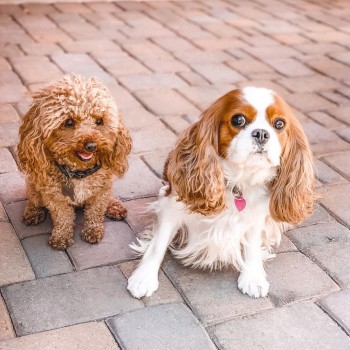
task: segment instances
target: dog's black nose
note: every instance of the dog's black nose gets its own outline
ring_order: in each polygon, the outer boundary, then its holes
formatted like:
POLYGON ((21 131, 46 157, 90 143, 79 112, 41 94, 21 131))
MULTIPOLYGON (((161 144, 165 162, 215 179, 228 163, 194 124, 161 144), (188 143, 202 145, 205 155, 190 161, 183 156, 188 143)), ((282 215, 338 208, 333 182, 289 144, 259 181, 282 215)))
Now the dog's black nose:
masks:
POLYGON ((93 152, 96 151, 97 147, 96 143, 91 141, 89 141, 85 143, 84 146, 85 150, 89 152, 93 152))
POLYGON ((268 131, 263 129, 256 129, 252 131, 252 137, 260 144, 264 144, 267 142, 270 137, 270 135, 268 131))

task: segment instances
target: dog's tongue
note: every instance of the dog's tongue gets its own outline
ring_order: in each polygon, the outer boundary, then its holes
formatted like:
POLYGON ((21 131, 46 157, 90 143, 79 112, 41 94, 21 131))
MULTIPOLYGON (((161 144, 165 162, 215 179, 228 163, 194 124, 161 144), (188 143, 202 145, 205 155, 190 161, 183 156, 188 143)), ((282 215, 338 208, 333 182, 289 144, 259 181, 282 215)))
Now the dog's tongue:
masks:
POLYGON ((77 153, 79 156, 80 157, 85 160, 88 160, 92 158, 93 154, 92 152, 77 152, 77 153))

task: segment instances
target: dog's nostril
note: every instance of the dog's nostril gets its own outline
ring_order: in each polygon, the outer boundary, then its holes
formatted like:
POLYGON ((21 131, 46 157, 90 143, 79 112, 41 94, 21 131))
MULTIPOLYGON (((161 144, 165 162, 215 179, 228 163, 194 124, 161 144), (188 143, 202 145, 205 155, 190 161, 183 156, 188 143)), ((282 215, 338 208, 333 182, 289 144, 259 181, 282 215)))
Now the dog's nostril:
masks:
POLYGON ((96 151, 97 147, 96 143, 94 142, 86 142, 84 145, 85 150, 89 152, 93 152, 96 151))
POLYGON ((252 131, 252 136, 257 142, 261 144, 265 144, 268 140, 270 136, 269 132, 267 130, 261 129, 256 129, 252 131))

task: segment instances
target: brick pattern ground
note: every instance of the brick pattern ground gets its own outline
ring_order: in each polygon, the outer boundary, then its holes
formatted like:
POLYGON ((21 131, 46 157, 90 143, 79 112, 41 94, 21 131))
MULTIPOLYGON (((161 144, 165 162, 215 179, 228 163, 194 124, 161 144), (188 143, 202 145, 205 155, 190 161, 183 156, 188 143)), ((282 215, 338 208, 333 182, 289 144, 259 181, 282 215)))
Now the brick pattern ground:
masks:
POLYGON ((0 5, 0 265, 0 349, 11 349, 163 349, 295 349, 350 349, 349 295, 350 291, 350 207, 350 6, 348 0, 301 1, 281 0, 199 0, 195 1, 133 1, 11 5, 0 5), (269 298, 254 300, 237 291, 237 272, 230 270, 208 273, 185 268, 168 255, 160 275, 160 289, 156 295, 137 301, 126 292, 126 280, 138 262, 127 246, 151 221, 151 215, 145 211, 145 204, 154 201, 160 187, 163 164, 178 135, 218 97, 231 89, 249 85, 273 88, 290 103, 305 129, 315 156, 318 189, 322 197, 312 217, 286 234, 275 258, 267 267, 271 288, 269 298), (106 236, 99 246, 91 246, 77 238, 81 226, 81 213, 77 214, 76 244, 65 252, 55 252, 46 244, 52 225, 49 217, 37 227, 25 227, 21 218, 26 199, 24 180, 18 170, 15 153, 20 119, 31 103, 30 92, 61 76, 72 71, 89 76, 96 76, 109 87, 132 134, 134 143, 129 172, 114 184, 113 194, 124 201, 130 212, 126 221, 117 223, 106 220, 106 236))

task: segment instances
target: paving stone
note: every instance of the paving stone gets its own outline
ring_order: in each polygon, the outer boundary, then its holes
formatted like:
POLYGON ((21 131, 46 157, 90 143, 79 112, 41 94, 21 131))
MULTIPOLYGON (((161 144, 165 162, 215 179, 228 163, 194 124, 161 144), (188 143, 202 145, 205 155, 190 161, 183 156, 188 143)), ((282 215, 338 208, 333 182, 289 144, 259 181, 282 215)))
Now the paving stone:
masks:
POLYGON ((6 214, 5 210, 1 202, 0 203, 0 222, 8 222, 8 218, 6 214))
POLYGON ((343 64, 327 58, 317 60, 309 61, 306 63, 312 68, 320 72, 325 75, 333 78, 337 80, 343 80, 350 75, 350 67, 347 66, 343 64))
POLYGON ((202 63, 200 64, 192 64, 191 67, 197 72, 213 84, 222 84, 235 83, 246 79, 242 75, 223 64, 217 63, 202 63))
POLYGON ((275 251, 278 255, 278 253, 282 253, 289 252, 298 251, 297 247, 287 238, 285 234, 282 234, 281 241, 281 242, 278 248, 276 249, 275 247, 275 251))
POLYGON ((103 67, 111 74, 117 78, 121 76, 132 74, 140 74, 149 73, 149 70, 145 67, 139 62, 128 55, 124 53, 112 52, 95 53, 93 55, 99 64, 103 67))
POLYGON ((108 84, 113 78, 103 70, 89 55, 85 54, 64 53, 62 54, 55 54, 51 55, 52 59, 60 68, 60 69, 66 73, 72 73, 72 72, 88 77, 96 77, 105 84, 108 84))
POLYGON ((19 140, 18 131, 19 127, 19 123, 15 122, 14 123, 10 122, 12 123, 1 123, 0 126, 0 147, 5 147, 12 146, 17 144, 19 140))
POLYGON ((323 190, 323 197, 321 200, 321 202, 324 207, 349 226, 350 224, 350 213, 348 209, 348 206, 350 194, 350 184, 340 184, 333 186, 326 186, 323 190))
POLYGON ((2 286, 23 281, 29 280, 34 278, 34 274, 26 256, 18 239, 10 224, 6 222, 0 222, 0 230, 2 237, 2 243, 0 247, 0 286, 2 286))
POLYGON ((128 211, 128 215, 126 219, 129 225, 136 234, 142 233, 146 228, 150 228, 153 223, 155 219, 155 216, 153 212, 151 207, 152 203, 156 201, 158 197, 149 197, 145 198, 127 201, 123 203, 128 211))
POLYGON ((320 95, 324 97, 330 101, 333 102, 339 106, 345 106, 349 105, 349 99, 341 94, 337 92, 331 91, 322 91, 324 92, 320 92, 320 95))
POLYGON ((316 111, 335 107, 335 105, 327 100, 315 94, 311 93, 303 93, 299 92, 301 93, 294 93, 289 95, 287 99, 290 104, 294 107, 304 112, 316 111))
MULTIPOLYGON (((123 45, 123 49, 130 53, 134 57, 135 57, 139 60, 147 59, 151 59, 155 60, 160 59, 170 59, 173 57, 167 51, 155 44, 155 43, 143 40, 129 40, 123 45)), ((155 40, 161 40, 159 37, 155 40)))
POLYGON ((37 58, 31 57, 26 60, 22 58, 19 60, 12 59, 14 67, 24 81, 28 84, 32 83, 47 82, 52 81, 58 79, 62 76, 62 72, 52 63, 47 60, 42 59, 42 55, 37 58))
POLYGON ((19 118, 17 113, 13 106, 9 104, 3 104, 1 105, 0 106, 0 123, 4 123, 19 122, 19 118))
MULTIPOLYGON (((156 293, 149 297, 145 297, 141 299, 145 306, 150 306, 159 304, 174 303, 182 303, 182 298, 173 286, 162 270, 159 270, 159 287, 156 293)), ((130 261, 122 264, 118 266, 119 268, 127 279, 131 276, 132 273, 138 265, 139 261, 130 261)))
POLYGON ((15 230, 17 235, 20 239, 31 237, 37 235, 48 233, 52 231, 53 226, 51 218, 49 214, 47 214, 45 220, 37 225, 33 226, 28 226, 24 224, 23 219, 23 215, 27 201, 16 201, 6 205, 6 211, 15 230))
POLYGON ((314 74, 314 75, 310 76, 294 77, 283 78, 278 80, 278 83, 283 85, 286 88, 294 92, 317 92, 325 90, 329 90, 339 88, 341 84, 334 80, 324 76, 314 74))
POLYGON ((177 135, 181 135, 184 131, 184 130, 188 128, 190 124, 186 119, 180 116, 168 115, 169 116, 164 116, 160 119, 164 122, 163 123, 167 125, 169 129, 170 129, 177 135))
POLYGON ((350 106, 343 106, 341 107, 337 107, 330 109, 329 108, 329 113, 337 119, 349 125, 350 123, 350 106))
POLYGON ((104 38, 104 39, 101 38, 97 39, 89 39, 74 41, 65 41, 61 43, 66 52, 73 53, 84 53, 100 51, 106 52, 111 51, 120 51, 119 46, 109 39, 104 38))
POLYGON ((188 64, 214 63, 218 63, 228 61, 226 60, 232 59, 230 55, 223 51, 208 51, 196 50, 192 50, 190 51, 183 51, 175 52, 174 55, 182 61, 188 64))
MULTIPOLYGON (((219 85, 217 86, 208 86, 188 87, 184 87, 178 90, 181 92, 182 96, 183 95, 194 104, 202 111, 209 107, 214 101, 226 93, 233 89, 231 86, 225 85, 219 85)), ((201 113, 197 113, 197 119, 201 113)))
MULTIPOLYGON (((42 42, 38 43, 34 43, 28 42, 30 43, 22 43, 21 46, 22 50, 28 55, 36 55, 41 56, 54 54, 59 53, 63 53, 63 50, 55 43, 48 43, 42 42)), ((63 41, 62 44, 64 43, 63 41)))
POLYGON ((287 232, 286 234, 291 241, 302 251, 312 246, 326 244, 330 242, 339 241, 350 241, 350 232, 347 228, 340 224, 336 222, 332 223, 320 224, 298 228, 293 229, 287 232))
POLYGON ((52 249, 48 244, 48 242, 50 235, 42 235, 33 237, 22 240, 22 245, 25 251, 37 278, 41 278, 59 274, 68 273, 73 271, 73 268, 66 253, 62 251, 57 251, 52 249))
POLYGON ((166 73, 185 72, 190 72, 190 68, 186 66, 186 65, 175 59, 171 58, 161 58, 155 59, 149 58, 143 60, 143 64, 146 66, 154 72, 166 73))
POLYGON ((341 153, 330 156, 325 157, 324 160, 341 174, 348 178, 349 180, 350 176, 350 166, 349 162, 350 156, 350 152, 343 152, 345 153, 341 153))
POLYGON ((165 162, 168 156, 169 152, 169 150, 162 150, 164 151, 159 151, 146 154, 142 157, 147 164, 152 170, 159 178, 163 179, 163 174, 165 162))
POLYGON ((186 71, 184 72, 180 72, 178 73, 180 77, 184 80, 190 85, 195 86, 207 85, 210 83, 200 75, 192 71, 186 71))
POLYGON ((19 101, 23 99, 25 96, 27 92, 26 88, 20 83, 16 83, 18 84, 1 84, 0 87, 0 103, 14 103, 19 101))
POLYGON ((4 349, 9 350, 18 350, 22 349, 31 350, 48 350, 57 349, 74 350, 78 349, 91 350, 118 350, 119 348, 115 342, 106 325, 102 322, 90 322, 82 324, 67 327, 17 338, 0 343, 0 346, 4 346, 4 349))
POLYGON ((186 301, 194 313, 205 326, 224 321, 235 317, 250 314, 273 307, 271 301, 266 298, 255 299, 241 293, 237 287, 238 272, 231 269, 220 271, 209 271, 195 270, 188 267, 183 267, 176 261, 172 258, 166 258, 163 266, 163 270, 173 283, 186 301))
POLYGON ((186 52, 194 50, 196 50, 196 47, 189 41, 180 37, 176 37, 172 36, 173 37, 168 37, 158 38, 154 39, 154 42, 166 50, 174 53, 177 52, 186 52))
POLYGON ((217 38, 213 39, 209 38, 211 39, 202 39, 194 40, 194 44, 200 48, 204 50, 223 50, 231 48, 241 48, 246 47, 246 43, 245 45, 240 39, 232 38, 217 38))
POLYGON ((345 50, 345 48, 335 43, 323 43, 321 42, 317 43, 311 42, 307 42, 309 43, 303 43, 299 45, 295 45, 294 48, 299 51, 305 54, 315 54, 319 56, 319 57, 324 55, 328 53, 339 52, 341 52, 345 50))
POLYGON ((293 58, 278 58, 274 59, 271 59, 266 62, 278 72, 286 76, 291 77, 296 77, 312 75, 313 71, 306 66, 300 62, 293 58))
POLYGON ((175 74, 163 73, 155 73, 151 75, 147 74, 133 75, 123 76, 118 79, 122 84, 124 86, 129 90, 134 91, 147 89, 162 88, 180 88, 188 85, 175 74))
POLYGON ((328 296, 320 301, 319 303, 323 310, 328 314, 339 324, 344 328, 348 335, 350 335, 350 289, 346 289, 348 290, 341 291, 328 296))
POLYGON ((287 307, 279 308, 243 318, 230 321, 211 328, 209 332, 217 346, 222 350, 237 349, 253 350, 258 349, 266 350, 272 347, 277 350, 312 349, 321 349, 325 350, 342 349, 347 349, 350 345, 350 340, 334 322, 321 310, 314 304, 304 303, 299 303, 287 307))
POLYGON ((0 348, 1 346, 1 342, 7 339, 14 338, 15 334, 13 328, 10 317, 8 313, 7 308, 4 302, 2 297, 0 295, 0 348))
MULTIPOLYGON (((345 127, 345 125, 336 119, 331 117, 328 113, 322 112, 312 112, 308 114, 310 118, 327 128, 333 130, 345 127)), ((341 129, 336 133, 341 136, 342 130, 341 129)), ((350 136, 349 139, 347 140, 350 140, 350 136)))
MULTIPOLYGON (((122 179, 118 180, 113 183, 113 191, 114 195, 122 198, 126 200, 129 199, 148 197, 158 195, 159 189, 162 185, 161 182, 148 168, 139 158, 131 156, 129 159, 129 169, 122 179), (139 175, 142 174, 142 177, 139 175)), ((0 177, 0 184, 1 182, 1 175, 0 177)))
POLYGON ((259 60, 263 60, 264 62, 268 63, 270 59, 282 58, 297 57, 300 55, 296 50, 280 45, 282 46, 275 47, 277 46, 270 47, 272 46, 262 47, 245 47, 244 50, 245 51, 253 56, 257 59, 259 60))
MULTIPOLYGON (((129 246, 135 239, 135 237, 129 226, 124 222, 120 221, 120 222, 107 221, 105 224, 105 235, 99 244, 93 245, 81 240, 80 236, 76 233, 74 237, 76 243, 68 249, 68 253, 73 263, 77 270, 81 270, 93 267, 115 263, 119 263, 128 260, 135 259, 135 255, 129 246)), ((76 231, 81 232, 82 227, 80 224, 76 231)))
POLYGON ((339 287, 334 283, 330 277, 315 264, 302 254, 298 252, 287 252, 289 253, 278 254, 275 259, 268 263, 267 268, 267 278, 270 283, 269 297, 275 305, 280 306, 300 300, 304 300, 339 290, 339 287))
POLYGON ((169 149, 173 148, 176 142, 177 138, 175 134, 170 130, 162 123, 158 120, 159 127, 153 124, 151 127, 146 128, 136 131, 132 131, 131 134, 133 141, 133 152, 136 153, 152 152, 156 150, 165 149, 169 149))
POLYGON ((3 204, 7 204, 11 202, 17 201, 25 198, 25 181, 23 176, 18 172, 13 172, 11 173, 0 174, 0 199, 3 204))
POLYGON ((8 149, 4 148, 0 148, 0 173, 15 172, 18 170, 17 167, 16 163, 14 159, 8 149))
POLYGON ((17 74, 10 70, 0 70, 0 81, 4 84, 20 84, 21 82, 17 74))
POLYGON ((350 288, 350 272, 349 268, 350 261, 350 257, 349 253, 350 249, 350 242, 333 242, 328 244, 319 246, 315 246, 310 248, 306 251, 306 254, 325 270, 333 279, 337 281, 341 287, 346 288, 350 288))
POLYGON ((325 156, 332 154, 346 151, 350 150, 350 145, 346 142, 341 139, 337 139, 330 142, 325 142, 314 144, 311 145, 311 149, 314 156, 319 158, 325 156))
POLYGON ((120 343, 123 349, 128 350, 155 349, 153 350, 170 349, 185 349, 189 350, 206 349, 216 349, 216 348, 203 328, 187 307, 181 304, 169 304, 167 305, 158 305, 109 319, 108 322, 109 327, 120 343))
POLYGON ((158 89, 146 90, 142 90, 135 92, 136 97, 144 104, 146 108, 157 115, 177 114, 181 115, 188 114, 193 114, 198 113, 198 110, 184 98, 174 90, 163 88, 156 88, 158 89))
POLYGON ((255 74, 258 73, 268 73, 273 72, 273 69, 264 63, 256 59, 252 58, 243 58, 245 59, 235 60, 230 60, 226 62, 228 66, 232 67, 234 69, 240 73, 246 75, 250 76, 255 74))
POLYGON ((337 135, 336 135, 328 129, 314 122, 309 120, 309 121, 302 123, 303 128, 306 135, 310 144, 325 143, 331 142, 337 140, 339 140, 338 139, 337 135))
POLYGON ((127 106, 124 101, 123 96, 117 95, 118 99, 118 103, 121 111, 121 115, 126 126, 128 128, 131 130, 142 130, 143 128, 147 128, 154 125, 161 125, 159 119, 153 114, 149 112, 140 105, 139 107, 132 107, 134 101, 130 100, 127 106))
POLYGON ((126 281, 121 272, 112 266, 108 266, 45 278, 23 283, 19 283, 2 289, 3 296, 9 308, 17 335, 21 336, 29 334, 99 319, 134 310, 143 307, 142 302, 130 296, 126 288, 126 281))
POLYGON ((336 131, 337 135, 339 136, 347 142, 350 143, 350 127, 346 127, 348 128, 344 128, 336 131))
POLYGON ((323 183, 325 184, 329 184, 346 183, 347 181, 338 173, 324 163, 319 160, 315 159, 316 171, 316 175, 319 180, 323 183))

